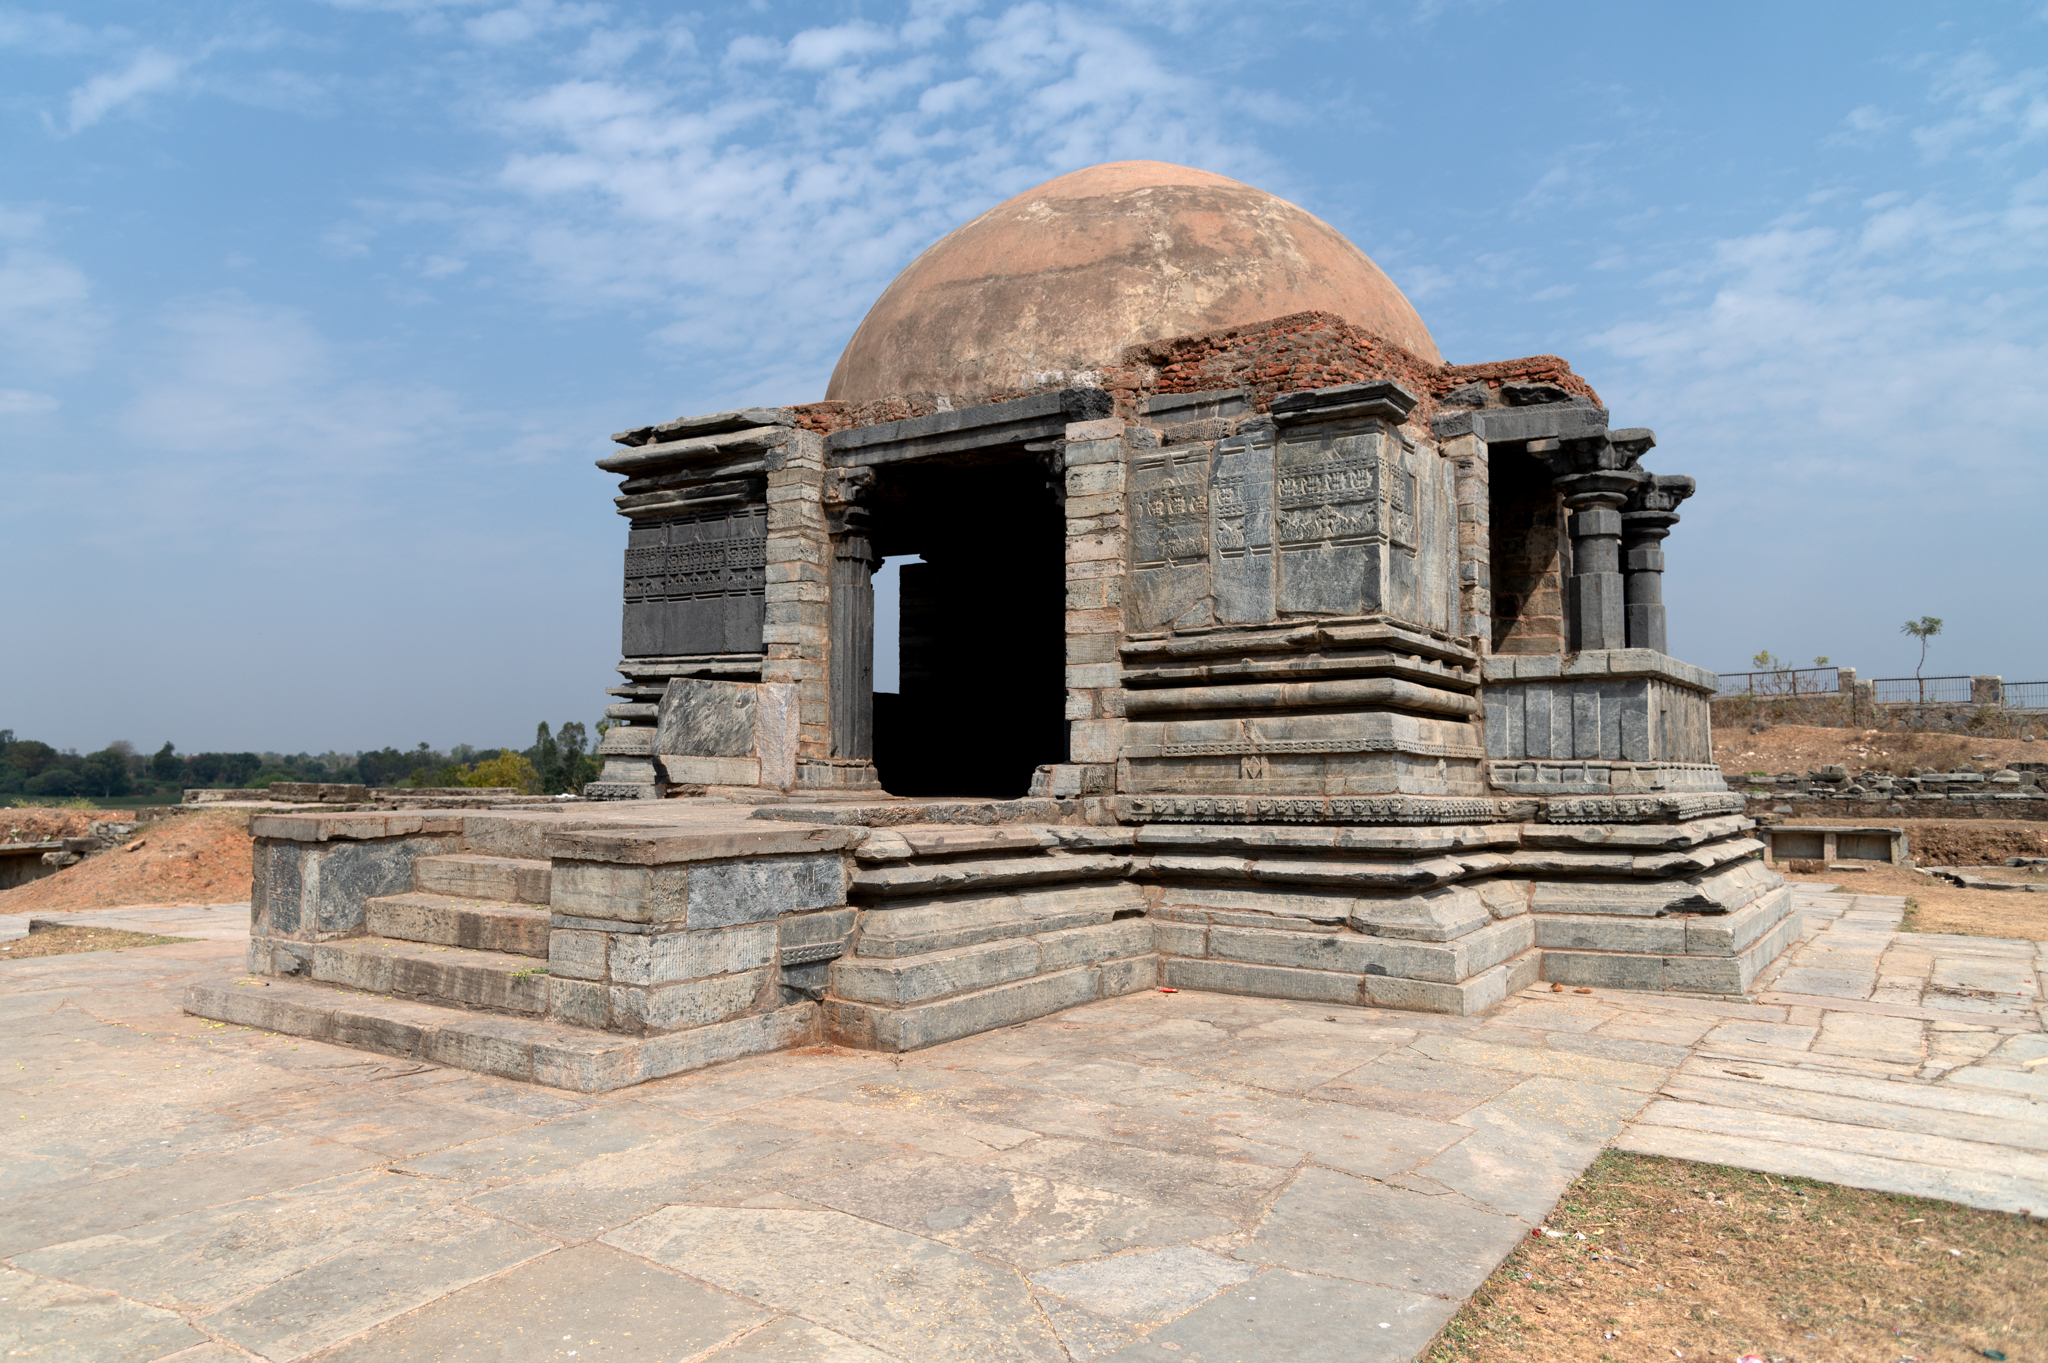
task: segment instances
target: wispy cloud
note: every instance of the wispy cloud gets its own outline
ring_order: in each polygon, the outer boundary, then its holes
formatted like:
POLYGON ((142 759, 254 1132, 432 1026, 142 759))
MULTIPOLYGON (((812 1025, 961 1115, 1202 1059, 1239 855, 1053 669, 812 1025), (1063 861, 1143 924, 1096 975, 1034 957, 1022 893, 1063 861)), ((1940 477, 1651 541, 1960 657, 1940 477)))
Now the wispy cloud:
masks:
POLYGON ((48 247, 46 227, 41 212, 0 206, 0 349, 18 373, 67 374, 81 371, 91 362, 105 319, 95 299, 91 281, 82 268, 48 247))
POLYGON ((185 59, 145 47, 134 55, 122 69, 95 76, 71 92, 68 102, 67 132, 75 134, 97 123, 114 111, 149 94, 168 89, 177 84, 189 64, 185 59))
POLYGON ((889 23, 871 19, 792 31, 767 28, 724 38, 721 66, 667 65, 655 79, 637 54, 593 70, 587 45, 576 77, 493 99, 484 119, 511 144, 496 177, 462 196, 396 211, 451 222, 458 240, 435 253, 449 259, 512 261, 556 309, 640 309, 653 343, 715 356, 753 396, 802 397, 814 391, 862 309, 915 250, 999 199, 1067 169, 1130 156, 1182 161, 1246 175, 1270 163, 1256 149, 1251 130, 1289 114, 1289 105, 1176 67, 1159 36, 1137 19, 1032 0, 984 15, 919 4, 889 23))

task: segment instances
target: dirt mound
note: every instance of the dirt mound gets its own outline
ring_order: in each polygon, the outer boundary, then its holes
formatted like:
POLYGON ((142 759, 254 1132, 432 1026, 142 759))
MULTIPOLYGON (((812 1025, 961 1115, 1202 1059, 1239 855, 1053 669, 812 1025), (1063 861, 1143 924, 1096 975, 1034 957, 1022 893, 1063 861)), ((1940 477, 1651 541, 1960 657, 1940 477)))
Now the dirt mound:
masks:
POLYGON ((0 809, 0 841, 17 842, 35 842, 87 836, 91 822, 124 817, 120 811, 31 807, 0 809))
POLYGON ((1752 772, 1808 772, 1824 764, 1842 764, 1854 772, 1873 771, 1905 776, 1913 766, 1926 770, 1953 770, 1962 765, 1974 770, 2018 762, 2048 762, 2048 743, 1920 731, 1831 728, 1795 725, 1771 725, 1754 734, 1742 727, 1717 727, 1714 736, 1714 760, 1730 775, 1752 772))
MULTIPOLYGON (((54 911, 58 912, 143 905, 217 904, 247 900, 251 885, 252 847, 246 812, 222 811, 179 815, 142 826, 125 847, 88 858, 60 872, 0 894, 0 914, 54 911)), ((71 813, 104 818, 101 811, 35 811, 71 813)))
POLYGON ((1907 833, 1909 852, 1919 866, 1977 866, 2001 864, 2007 857, 2021 856, 2034 857, 2048 855, 2048 828, 2038 824, 1983 821, 1946 821, 1925 823, 1901 823, 1907 833))

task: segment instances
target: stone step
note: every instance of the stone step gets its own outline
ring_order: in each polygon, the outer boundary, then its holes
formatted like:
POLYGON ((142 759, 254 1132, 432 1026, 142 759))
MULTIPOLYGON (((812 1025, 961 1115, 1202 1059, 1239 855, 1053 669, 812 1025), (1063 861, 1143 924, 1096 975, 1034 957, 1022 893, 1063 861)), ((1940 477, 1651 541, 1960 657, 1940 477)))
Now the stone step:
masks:
POLYGON ((527 956, 362 936, 313 946, 312 979, 317 982, 343 985, 372 993, 406 995, 460 1006, 523 1014, 545 1013, 549 986, 546 969, 527 956))
POLYGON ((1120 916, 1136 918, 1145 914, 1146 902, 1141 889, 1127 882, 1037 889, 1017 894, 996 894, 898 903, 862 910, 855 953, 859 956, 901 958, 973 945, 1107 923, 1120 916))
POLYGON ((834 963, 829 973, 829 994, 842 999, 901 1007, 1084 965, 1147 954, 1154 950, 1152 925, 1141 917, 901 957, 845 957, 834 963))
POLYGON ((937 861, 861 867, 853 877, 851 893, 865 897, 932 896, 1044 884, 1120 878, 1131 873, 1133 862, 1130 856, 1048 853, 1043 855, 967 861, 937 861))
POLYGON ((514 903, 545 905, 550 901, 550 862, 470 853, 422 856, 414 861, 414 890, 431 894, 514 903))
POLYGON ((1150 954, 1076 967, 904 1007, 828 998, 824 1005, 825 1040, 859 1048, 896 1052, 913 1050, 1041 1017, 1097 999, 1117 996, 1154 988, 1158 981, 1158 958, 1150 954))
POLYGON ((392 1056, 581 1092, 607 1091, 741 1057, 817 1042, 819 1007, 806 1002, 665 1036, 630 1038, 557 1023, 462 1010, 418 1001, 367 996, 317 984, 234 976, 187 986, 183 1010, 201 1017, 392 1056))
POLYGON ((386 939, 502 953, 545 959, 549 951, 550 913, 543 907, 528 907, 497 901, 418 892, 370 899, 365 904, 367 930, 371 935, 386 939))

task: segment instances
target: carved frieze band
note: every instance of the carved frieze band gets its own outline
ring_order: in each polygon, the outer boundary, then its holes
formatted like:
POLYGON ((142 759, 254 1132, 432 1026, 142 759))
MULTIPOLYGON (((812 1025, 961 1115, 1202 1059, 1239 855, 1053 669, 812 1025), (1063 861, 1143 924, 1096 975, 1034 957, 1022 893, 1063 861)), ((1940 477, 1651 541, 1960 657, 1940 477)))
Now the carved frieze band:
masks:
POLYGON ((1340 739, 1271 740, 1255 742, 1186 742, 1162 744, 1154 748, 1127 746, 1124 751, 1129 756, 1185 757, 1248 754, 1334 754, 1380 752, 1397 752, 1424 757, 1476 759, 1486 756, 1481 745, 1442 743, 1386 737, 1363 737, 1340 739))
POLYGON ((758 596, 764 591, 767 524, 765 507, 748 507, 735 510, 636 522, 625 555, 624 600, 630 602, 693 600, 740 595, 758 596))

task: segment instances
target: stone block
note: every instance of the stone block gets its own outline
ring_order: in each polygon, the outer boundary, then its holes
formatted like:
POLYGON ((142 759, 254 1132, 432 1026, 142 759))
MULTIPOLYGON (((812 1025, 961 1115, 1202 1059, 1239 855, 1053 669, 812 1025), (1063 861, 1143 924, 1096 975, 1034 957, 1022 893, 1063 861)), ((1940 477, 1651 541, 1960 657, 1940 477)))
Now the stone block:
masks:
POLYGON ((572 930, 557 928, 550 930, 548 948, 549 975, 555 979, 604 980, 607 968, 608 946, 607 935, 601 932, 572 930))
POLYGON ((783 683, 764 683, 759 689, 755 735, 760 784, 771 789, 789 790, 795 786, 800 733, 798 693, 797 685, 783 683))
POLYGON ((554 863, 552 899, 553 912, 588 919, 614 919, 631 922, 670 921, 684 917, 683 875, 676 869, 558 860, 554 863))
POLYGON ((755 1008, 773 971, 764 969, 658 986, 610 986, 611 1029, 629 1033, 674 1031, 718 1022, 755 1008))
POLYGON ((1740 959, 1692 956, 1666 957, 1661 963, 1662 987, 1667 990, 1735 995, 1743 992, 1748 983, 1740 959))
POLYGON ((306 911, 293 934, 276 930, 273 911, 273 930, 279 935, 326 938, 354 935, 364 930, 367 900, 411 891, 414 885, 416 858, 457 851, 454 837, 407 838, 366 842, 333 842, 307 849, 301 865, 302 903, 306 911))
POLYGON ((1734 912, 1718 916, 1695 916, 1684 919, 1686 931, 1683 953, 1689 955, 1734 956, 1746 950, 1790 913, 1792 892, 1790 886, 1781 886, 1734 912))
POLYGON ((1495 919, 1504 919, 1529 913, 1531 882, 1524 880, 1493 880, 1480 883, 1474 889, 1489 912, 1495 919))
POLYGON ((1162 955, 1199 958, 1208 955, 1207 938, 1209 929, 1201 924, 1154 920, 1152 925, 1155 948, 1162 955))
POLYGON ((1349 919, 1354 929, 1371 935, 1425 941, 1447 941, 1473 931, 1491 921, 1491 915, 1476 890, 1463 887, 1448 887, 1411 896, 1358 898, 1349 919))
POLYGON ((1157 987, 1159 978, 1159 960, 1155 955, 1145 954, 1118 960, 1105 961, 1098 966, 1100 996, 1106 998, 1149 990, 1157 987))
POLYGON ((1686 923, 1684 919, 1623 917, 1610 915, 1543 914, 1534 915, 1536 945, 1546 948, 1654 954, 1682 954, 1686 948, 1686 923))
POLYGON ((662 755, 657 759, 665 774, 666 780, 673 784, 753 786, 762 784, 760 760, 753 757, 707 757, 676 755, 662 755))
POLYGON ((687 930, 648 934, 618 934, 609 943, 610 978, 614 984, 653 985, 745 971, 765 966, 776 960, 777 925, 766 922, 716 930, 687 930))
POLYGON ((648 1038, 637 1047, 637 1080, 654 1079, 724 1061, 810 1043, 818 1040, 818 1008, 807 1002, 661 1037, 648 1038))
POLYGON ((1655 956, 1611 953, 1595 953, 1567 950, 1545 950, 1543 954, 1543 976, 1547 981, 1573 986, 1644 990, 1664 989, 1663 958, 1655 956))
POLYGON ((549 917, 545 910, 420 893, 367 900, 365 922, 369 935, 398 940, 541 957, 548 955, 549 917))
POLYGON ((687 869, 687 922, 693 930, 764 921, 806 910, 844 905, 847 896, 844 863, 838 855, 701 863, 687 869))
POLYGON ((328 1040, 332 1034, 335 1007, 342 999, 328 991, 319 991, 327 997, 317 998, 295 991, 243 988, 232 984, 216 985, 188 984, 183 1007, 189 1013, 252 1028, 318 1040, 328 1040))
POLYGON ((598 1030, 608 1029, 610 1023, 610 989, 602 981, 556 977, 551 973, 548 983, 548 1016, 555 1021, 598 1030))
POLYGON ((1506 996, 1507 968, 1500 966, 1462 982, 1453 984, 1392 977, 1369 977, 1363 981, 1365 1001, 1373 1006, 1439 1013, 1457 1016, 1469 1016, 1501 1002, 1506 996))
POLYGON ((1042 951, 1041 970, 1052 971, 1153 952, 1154 948, 1152 925, 1143 919, 1124 919, 1107 924, 1045 933, 1036 939, 1042 951))
POLYGON ((1210 959, 1198 960, 1167 956, 1161 960, 1161 974, 1165 983, 1179 988, 1328 1003, 1357 1004, 1364 1002, 1361 975, 1210 959))
POLYGON ((521 1024, 502 1024, 497 1019, 466 1018, 462 1027, 436 1028, 424 1033, 420 1058, 434 1064, 528 1082, 533 1079, 533 1050, 531 1036, 519 1036, 514 1030, 521 1024))
POLYGON ((1045 1016, 1098 997, 1102 981, 1096 968, 1081 967, 898 1009, 851 1001, 830 1000, 823 1006, 826 1038, 848 1045, 891 1052, 909 1051, 1045 1016))
POLYGON ((898 1006, 917 1003, 1041 974, 1043 957, 1039 942, 1030 938, 1013 938, 913 956, 891 958, 845 957, 836 962, 830 971, 831 993, 844 999, 898 1006))
POLYGON ((778 924, 778 946, 784 950, 807 947, 836 942, 844 944, 850 937, 859 914, 853 908, 838 908, 784 917, 778 924))

